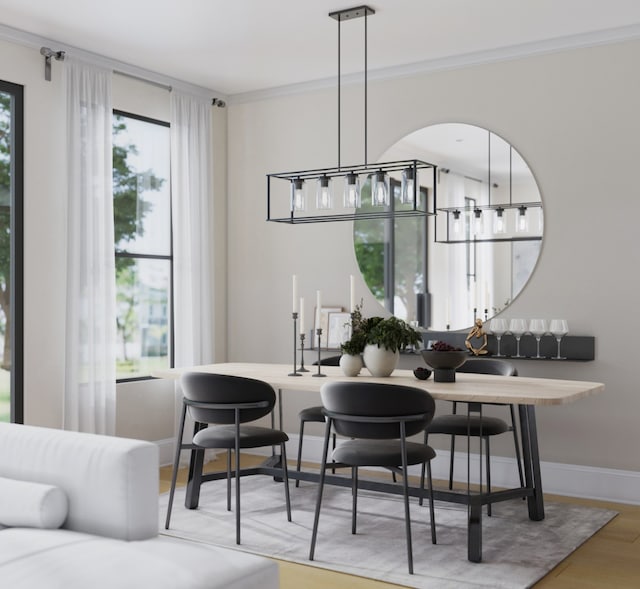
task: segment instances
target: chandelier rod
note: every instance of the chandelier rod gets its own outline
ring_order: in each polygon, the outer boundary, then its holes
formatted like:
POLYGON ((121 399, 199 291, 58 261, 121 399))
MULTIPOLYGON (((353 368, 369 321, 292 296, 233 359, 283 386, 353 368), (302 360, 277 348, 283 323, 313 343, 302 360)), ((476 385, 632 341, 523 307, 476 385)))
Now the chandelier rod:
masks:
POLYGON ((337 168, 340 169, 341 167, 341 19, 338 19, 338 118, 338 150, 337 157, 338 155, 337 168))
POLYGON ((367 134, 368 126, 367 122, 368 114, 368 94, 367 90, 368 86, 368 59, 367 61, 368 53, 368 11, 365 9, 364 20, 364 162, 365 166, 368 165, 367 152, 368 135, 367 134))

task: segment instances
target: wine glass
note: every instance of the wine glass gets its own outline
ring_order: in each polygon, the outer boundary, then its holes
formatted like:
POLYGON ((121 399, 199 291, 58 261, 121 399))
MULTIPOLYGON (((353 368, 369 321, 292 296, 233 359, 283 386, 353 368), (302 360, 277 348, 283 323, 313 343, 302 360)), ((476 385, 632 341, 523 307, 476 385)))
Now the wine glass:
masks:
POLYGON ((557 344, 557 356, 553 359, 566 359, 560 355, 560 348, 561 338, 569 332, 568 325, 567 321, 563 319, 554 319, 550 321, 549 332, 556 338, 557 344))
POLYGON ((539 359, 543 357, 540 354, 540 341, 542 336, 548 333, 548 328, 547 321, 543 319, 532 319, 529 324, 529 332, 536 338, 537 346, 537 353, 535 357, 539 359))
POLYGON ((497 343, 497 352, 496 357, 504 357, 500 352, 500 344, 502 335, 506 333, 508 329, 508 324, 506 319, 500 318, 495 318, 490 320, 489 326, 491 333, 496 337, 497 343))
POLYGON ((520 355, 520 340, 522 336, 527 332, 527 324, 526 320, 522 319, 511 319, 509 325, 509 332, 515 337, 516 341, 516 353, 515 358, 521 358, 524 357, 520 355))

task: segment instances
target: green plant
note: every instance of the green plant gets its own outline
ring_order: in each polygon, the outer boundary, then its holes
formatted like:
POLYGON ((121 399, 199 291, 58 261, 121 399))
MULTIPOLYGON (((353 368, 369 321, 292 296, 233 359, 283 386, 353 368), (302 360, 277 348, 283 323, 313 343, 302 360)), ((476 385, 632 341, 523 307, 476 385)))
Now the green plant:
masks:
POLYGON ((371 344, 383 347, 393 352, 405 348, 410 345, 416 346, 421 343, 421 335, 404 321, 393 316, 388 318, 378 317, 362 318, 360 304, 352 314, 352 338, 341 345, 342 353, 353 355, 361 354, 367 344, 371 344))
POLYGON ((341 344, 341 349, 342 353, 350 355, 358 355, 362 353, 366 344, 365 318, 364 320, 361 312, 362 304, 356 306, 351 315, 351 324, 352 334, 349 340, 341 344))
POLYGON ((419 333, 402 320, 393 316, 388 318, 374 317, 368 320, 366 343, 383 347, 393 352, 405 348, 410 345, 416 346, 421 343, 421 337, 419 333))

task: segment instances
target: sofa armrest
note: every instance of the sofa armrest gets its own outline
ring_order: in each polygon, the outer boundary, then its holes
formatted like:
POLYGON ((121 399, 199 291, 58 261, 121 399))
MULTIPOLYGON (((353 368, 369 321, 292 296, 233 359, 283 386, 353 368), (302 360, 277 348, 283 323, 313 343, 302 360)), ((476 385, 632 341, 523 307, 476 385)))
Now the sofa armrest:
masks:
POLYGON ((69 499, 69 514, 62 528, 124 540, 142 540, 156 536, 158 532, 159 459, 157 446, 151 442, 16 424, 0 423, 0 476, 55 485, 63 489, 69 499))

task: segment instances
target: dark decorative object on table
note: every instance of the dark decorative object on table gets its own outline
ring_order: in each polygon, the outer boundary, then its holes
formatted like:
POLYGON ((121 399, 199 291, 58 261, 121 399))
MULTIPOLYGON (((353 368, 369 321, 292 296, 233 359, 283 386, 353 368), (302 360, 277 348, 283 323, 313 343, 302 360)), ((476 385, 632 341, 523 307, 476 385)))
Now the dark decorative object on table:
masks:
POLYGON ((432 345, 432 349, 420 351, 427 365, 434 370, 434 382, 455 382, 455 369, 462 366, 469 356, 468 352, 447 344, 446 342, 438 341, 432 345))
POLYGON ((420 380, 426 380, 431 376, 432 372, 432 371, 426 368, 422 367, 418 367, 413 371, 416 378, 420 380))

